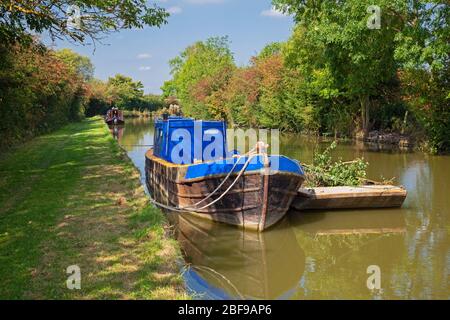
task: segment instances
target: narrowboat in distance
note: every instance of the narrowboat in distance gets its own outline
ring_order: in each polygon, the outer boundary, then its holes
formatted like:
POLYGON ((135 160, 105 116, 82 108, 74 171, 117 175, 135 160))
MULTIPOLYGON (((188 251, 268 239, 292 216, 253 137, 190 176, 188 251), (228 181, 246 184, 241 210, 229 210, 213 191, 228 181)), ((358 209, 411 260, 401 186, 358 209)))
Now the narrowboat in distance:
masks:
POLYGON ((106 115, 105 117, 105 121, 109 126, 116 125, 122 125, 125 123, 124 118, 123 111, 120 110, 116 108, 111 108, 113 109, 108 110, 106 115))
POLYGON ((268 155, 265 144, 260 142, 248 153, 241 155, 227 151, 226 126, 225 121, 205 121, 179 117, 167 117, 155 120, 154 146, 146 154, 146 183, 153 203, 165 210, 188 213, 203 218, 261 232, 274 225, 284 217, 305 178, 301 165, 296 161, 281 155, 268 155))

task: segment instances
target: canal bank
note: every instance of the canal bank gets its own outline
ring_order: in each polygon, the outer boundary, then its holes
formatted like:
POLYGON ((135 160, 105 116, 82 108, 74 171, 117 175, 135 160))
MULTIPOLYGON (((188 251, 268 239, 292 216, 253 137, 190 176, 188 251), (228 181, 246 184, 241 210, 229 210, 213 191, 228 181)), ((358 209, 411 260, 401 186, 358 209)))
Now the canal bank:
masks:
POLYGON ((150 205, 139 180, 139 173, 125 153, 114 140, 101 118, 95 117, 79 123, 71 124, 51 134, 39 137, 0 157, 0 281, 0 299, 170 299, 187 298, 177 264, 180 255, 179 245, 168 234, 166 222, 161 212, 150 205), (79 267, 81 289, 67 289, 67 279, 71 276, 66 269, 75 270, 79 267))

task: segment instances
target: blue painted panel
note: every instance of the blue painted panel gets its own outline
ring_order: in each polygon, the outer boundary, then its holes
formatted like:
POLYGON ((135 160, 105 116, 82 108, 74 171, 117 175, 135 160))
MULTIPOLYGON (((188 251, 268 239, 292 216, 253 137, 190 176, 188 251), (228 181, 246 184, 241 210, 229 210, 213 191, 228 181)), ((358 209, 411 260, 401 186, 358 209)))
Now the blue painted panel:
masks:
MULTIPOLYGON (((233 172, 238 172, 241 170, 248 159, 246 156, 242 158, 236 158, 220 160, 191 165, 186 172, 185 179, 193 179, 211 175, 226 174, 230 172, 236 162, 239 161, 233 172)), ((270 165, 272 170, 287 172, 303 175, 304 173, 300 164, 296 161, 283 156, 269 156, 270 165)), ((251 160, 245 171, 247 172, 252 171, 260 170, 264 168, 262 156, 258 156, 251 160)))
POLYGON ((155 156, 159 157, 167 161, 178 164, 191 164, 197 161, 206 161, 223 158, 227 156, 226 125, 224 121, 202 121, 189 118, 175 117, 170 117, 166 120, 159 119, 155 121, 154 152, 155 156), (206 152, 212 144, 216 145, 212 152, 206 152))

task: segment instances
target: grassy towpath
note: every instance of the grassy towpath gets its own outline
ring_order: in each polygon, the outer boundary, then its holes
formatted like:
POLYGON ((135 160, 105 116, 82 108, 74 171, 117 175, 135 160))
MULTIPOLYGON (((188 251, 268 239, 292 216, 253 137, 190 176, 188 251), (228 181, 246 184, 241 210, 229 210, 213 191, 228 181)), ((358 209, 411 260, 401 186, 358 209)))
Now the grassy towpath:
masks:
POLYGON ((177 264, 180 253, 177 242, 169 237, 165 221, 161 212, 151 207, 140 184, 138 171, 113 139, 100 118, 92 118, 79 123, 71 124, 54 133, 39 137, 0 157, 0 299, 171 299, 186 298, 177 264), (72 265, 80 266, 81 273, 81 290, 69 290, 65 284, 69 275, 65 270, 72 265))

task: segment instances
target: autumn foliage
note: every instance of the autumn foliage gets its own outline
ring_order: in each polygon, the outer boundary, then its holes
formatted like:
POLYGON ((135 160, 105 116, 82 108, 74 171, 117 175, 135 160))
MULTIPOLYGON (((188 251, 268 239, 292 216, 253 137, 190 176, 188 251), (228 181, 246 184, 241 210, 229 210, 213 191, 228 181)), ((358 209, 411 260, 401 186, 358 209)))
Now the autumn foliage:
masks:
POLYGON ((370 135, 387 134, 416 143, 432 153, 450 151, 450 43, 448 39, 450 8, 445 1, 406 1, 374 0, 320 1, 320 6, 314 2, 298 0, 272 0, 277 9, 291 15, 296 23, 291 36, 286 42, 269 44, 245 66, 236 66, 227 37, 212 38, 194 43, 171 61, 173 79, 163 85, 164 96, 177 96, 186 115, 201 118, 226 119, 231 126, 277 128, 286 131, 302 132, 339 137, 367 139, 370 135), (367 10, 372 5, 378 6, 383 14, 379 27, 373 29, 368 24, 373 18, 367 10))
POLYGON ((16 44, 11 46, 7 45, 0 45, 0 116, 2 120, 0 124, 0 133, 1 137, 0 146, 3 149, 15 143, 45 132, 48 132, 68 122, 81 119, 84 115, 84 109, 86 86, 82 78, 71 70, 63 61, 56 57, 54 52, 43 47, 37 43, 27 46, 16 44))

